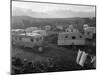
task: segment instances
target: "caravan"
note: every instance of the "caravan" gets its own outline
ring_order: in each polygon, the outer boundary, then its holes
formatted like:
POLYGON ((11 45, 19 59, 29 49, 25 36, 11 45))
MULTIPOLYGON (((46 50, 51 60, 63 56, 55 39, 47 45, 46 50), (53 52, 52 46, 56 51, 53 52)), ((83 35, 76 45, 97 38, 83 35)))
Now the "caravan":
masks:
POLYGON ((36 46, 41 46, 41 45, 43 41, 43 36, 39 35, 41 34, 33 33, 26 33, 28 34, 23 33, 25 34, 12 35, 12 43, 15 45, 26 47, 33 48, 36 46))
POLYGON ((58 45, 85 45, 85 36, 80 33, 74 32, 61 32, 63 33, 59 33, 58 38, 58 45))

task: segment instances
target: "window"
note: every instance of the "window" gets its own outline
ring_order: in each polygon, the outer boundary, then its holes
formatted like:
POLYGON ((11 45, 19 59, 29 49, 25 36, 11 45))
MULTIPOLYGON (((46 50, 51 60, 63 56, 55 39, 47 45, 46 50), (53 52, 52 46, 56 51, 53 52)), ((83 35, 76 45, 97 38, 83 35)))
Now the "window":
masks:
POLYGON ((74 45, 74 42, 72 42, 72 45, 74 45))
POLYGON ((32 43, 33 41, 33 39, 29 39, 31 40, 32 43))
POLYGON ((21 38, 18 39, 21 40, 21 38))
POLYGON ((41 36, 40 39, 41 41, 41 36))
POLYGON ((70 32, 67 30, 66 28, 66 32, 70 32))
POLYGON ((68 36, 65 36, 65 38, 68 38, 68 36))
POLYGON ((36 38, 36 41, 39 41, 39 38, 36 38))
POLYGON ((76 37, 74 36, 72 36, 72 39, 76 39, 76 37))
POLYGON ((93 38, 96 39, 96 34, 93 34, 93 38))
POLYGON ((19 38, 15 37, 15 41, 16 40, 19 38))
POLYGON ((82 38, 82 36, 80 34, 80 38, 82 38))
POLYGON ((87 35, 90 35, 89 31, 88 33, 87 31, 87 35))

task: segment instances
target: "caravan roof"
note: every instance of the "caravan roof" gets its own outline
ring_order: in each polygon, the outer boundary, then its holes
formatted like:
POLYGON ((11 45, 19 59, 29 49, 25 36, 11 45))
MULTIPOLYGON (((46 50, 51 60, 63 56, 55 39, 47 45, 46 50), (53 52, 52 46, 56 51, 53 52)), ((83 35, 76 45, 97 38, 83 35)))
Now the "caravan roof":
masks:
POLYGON ((41 37, 41 35, 36 33, 26 33, 28 34, 23 33, 22 34, 12 35, 16 37, 16 36, 19 37, 25 37, 36 38, 41 37))
POLYGON ((38 29, 37 27, 29 27, 24 30, 27 32, 31 32, 35 30, 39 30, 38 29))
POLYGON ((27 33, 26 36, 42 36, 40 34, 36 33, 27 33))
POLYGON ((24 29, 13 29, 10 31, 24 31, 24 29))

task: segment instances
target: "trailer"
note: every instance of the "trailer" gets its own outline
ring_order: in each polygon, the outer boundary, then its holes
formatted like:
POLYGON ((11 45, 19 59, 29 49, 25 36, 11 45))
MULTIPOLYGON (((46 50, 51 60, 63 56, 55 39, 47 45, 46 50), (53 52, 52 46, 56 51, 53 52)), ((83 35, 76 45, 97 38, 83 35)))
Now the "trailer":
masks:
POLYGON ((11 34, 18 34, 25 33, 25 30, 23 29, 12 29, 11 32, 11 34))
POLYGON ((76 32, 61 32, 63 33, 59 33, 58 38, 58 45, 85 45, 85 36, 83 34, 76 32))

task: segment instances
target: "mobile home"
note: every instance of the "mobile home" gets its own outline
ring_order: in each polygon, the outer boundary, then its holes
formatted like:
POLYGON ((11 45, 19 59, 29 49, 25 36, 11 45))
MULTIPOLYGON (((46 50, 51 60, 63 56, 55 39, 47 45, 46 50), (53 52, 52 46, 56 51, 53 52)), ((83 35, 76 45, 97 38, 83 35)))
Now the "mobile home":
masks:
POLYGON ((45 30, 48 30, 46 31, 51 30, 51 26, 50 25, 47 25, 45 26, 45 30))
POLYGON ((96 32, 96 28, 94 27, 86 27, 88 28, 84 28, 84 35, 88 38, 93 39, 93 36, 96 32))
POLYGON ((36 31, 32 31, 32 33, 37 33, 43 36, 47 36, 46 30, 34 30, 36 31))
POLYGON ((43 40, 43 36, 39 35, 41 34, 33 33, 29 33, 25 34, 21 34, 17 35, 12 35, 12 43, 19 46, 28 47, 33 48, 34 46, 38 46, 42 44, 43 40))
POLYGON ((39 29, 40 28, 34 27, 29 27, 25 29, 26 33, 33 33, 31 32, 39 29))
POLYGON ((63 33, 59 33, 58 38, 58 45, 85 45, 85 36, 80 33, 74 32, 61 32, 63 33))
POLYGON ((23 29, 12 29, 11 32, 11 34, 20 34, 25 32, 25 30, 23 29))

